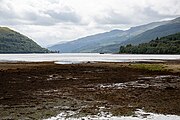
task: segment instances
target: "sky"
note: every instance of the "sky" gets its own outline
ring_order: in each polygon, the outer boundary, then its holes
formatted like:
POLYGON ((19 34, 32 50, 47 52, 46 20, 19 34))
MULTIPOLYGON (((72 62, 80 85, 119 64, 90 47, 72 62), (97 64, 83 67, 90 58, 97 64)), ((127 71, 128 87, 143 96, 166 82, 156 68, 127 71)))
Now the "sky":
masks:
POLYGON ((35 41, 39 44, 44 47, 54 44, 77 39, 86 36, 116 29, 120 29, 122 30, 129 29, 130 27, 144 24, 152 22, 172 19, 180 16, 180 0, 0 0, 0 26, 6 26, 23 34, 27 36, 35 41))

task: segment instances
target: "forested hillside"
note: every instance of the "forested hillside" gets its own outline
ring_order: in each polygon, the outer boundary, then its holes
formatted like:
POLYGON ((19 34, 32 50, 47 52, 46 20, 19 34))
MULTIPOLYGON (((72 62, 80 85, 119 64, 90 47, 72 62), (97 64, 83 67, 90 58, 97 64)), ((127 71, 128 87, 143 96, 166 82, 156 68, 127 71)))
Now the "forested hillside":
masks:
POLYGON ((47 49, 43 48, 36 43, 32 40, 25 36, 21 34, 6 27, 0 27, 0 53, 43 53, 50 52, 47 49))
POLYGON ((129 44, 125 46, 121 46, 120 48, 120 52, 118 53, 122 53, 137 54, 180 54, 180 33, 177 33, 175 34, 164 37, 160 38, 161 39, 157 38, 155 39, 157 40, 152 40, 148 43, 143 43, 136 46, 134 46, 130 44, 129 44))

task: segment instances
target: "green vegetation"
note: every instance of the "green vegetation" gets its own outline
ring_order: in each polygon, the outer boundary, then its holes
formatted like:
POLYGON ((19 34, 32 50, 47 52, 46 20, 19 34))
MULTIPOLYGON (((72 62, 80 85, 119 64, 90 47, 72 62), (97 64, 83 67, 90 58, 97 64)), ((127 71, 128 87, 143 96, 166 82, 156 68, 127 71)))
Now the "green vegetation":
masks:
POLYGON ((152 71, 166 71, 165 66, 164 66, 161 64, 131 64, 130 67, 133 68, 145 70, 152 71))
POLYGON ((32 40, 25 36, 6 27, 0 27, 0 53, 46 53, 50 51, 48 50, 44 48, 43 48, 36 43, 32 40))
POLYGON ((120 52, 118 53, 122 53, 139 54, 180 54, 180 33, 177 33, 175 34, 164 37, 160 38, 161 39, 157 38, 155 39, 157 40, 153 40, 148 43, 143 43, 136 46, 134 46, 130 44, 125 46, 121 46, 120 48, 120 52))

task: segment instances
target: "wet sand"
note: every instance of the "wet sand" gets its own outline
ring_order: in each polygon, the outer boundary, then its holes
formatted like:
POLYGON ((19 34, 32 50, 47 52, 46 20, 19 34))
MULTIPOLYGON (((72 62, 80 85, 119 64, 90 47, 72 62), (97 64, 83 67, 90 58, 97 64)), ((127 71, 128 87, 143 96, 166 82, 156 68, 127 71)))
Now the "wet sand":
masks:
POLYGON ((161 63, 141 63, 141 64, 149 66, 153 65, 162 66, 157 70, 152 70, 139 66, 140 63, 84 63, 80 64, 58 65, 52 62, 30 63, 0 63, 0 119, 45 119, 58 114, 64 111, 72 111, 76 113, 72 117, 78 117, 90 115, 96 115, 100 109, 105 112, 109 112, 116 116, 123 115, 133 115, 136 109, 143 109, 144 111, 156 113, 167 114, 180 115, 180 61, 169 61, 161 63))

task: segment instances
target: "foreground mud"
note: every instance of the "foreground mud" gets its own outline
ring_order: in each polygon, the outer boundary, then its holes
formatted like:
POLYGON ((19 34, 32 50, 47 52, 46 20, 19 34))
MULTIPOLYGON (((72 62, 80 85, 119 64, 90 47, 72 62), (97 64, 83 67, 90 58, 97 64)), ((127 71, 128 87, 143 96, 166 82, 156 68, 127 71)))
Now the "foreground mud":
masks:
POLYGON ((92 63, 68 65, 58 65, 50 62, 48 63, 0 63, 0 117, 2 119, 44 119, 64 112, 67 117, 80 117, 90 115, 96 115, 101 112, 108 112, 116 116, 125 115, 133 115, 137 109, 143 109, 144 111, 156 113, 180 115, 180 74, 178 70, 179 62, 165 63, 163 64, 172 70, 171 71, 158 69, 158 71, 152 71, 131 66, 134 64, 112 63, 92 63), (172 71, 175 66, 176 70, 172 71))

